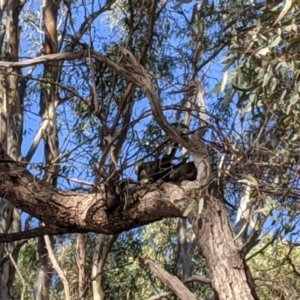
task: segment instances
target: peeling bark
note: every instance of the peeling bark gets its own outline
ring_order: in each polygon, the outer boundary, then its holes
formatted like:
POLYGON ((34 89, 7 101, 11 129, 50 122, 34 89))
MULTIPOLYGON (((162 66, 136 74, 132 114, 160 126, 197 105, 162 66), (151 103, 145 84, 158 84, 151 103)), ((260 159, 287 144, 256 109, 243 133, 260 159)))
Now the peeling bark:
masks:
POLYGON ((48 272, 51 268, 51 264, 46 247, 44 237, 42 236, 38 238, 37 260, 37 271, 34 286, 34 290, 35 300, 48 300, 50 295, 49 294, 49 286, 51 281, 51 277, 49 275, 48 277, 48 272))
POLYGON ((85 289, 87 284, 85 268, 86 268, 86 243, 84 234, 78 234, 77 237, 76 254, 76 258, 78 270, 78 285, 79 283, 78 290, 79 290, 78 295, 78 299, 82 300, 86 299, 85 294, 85 289))

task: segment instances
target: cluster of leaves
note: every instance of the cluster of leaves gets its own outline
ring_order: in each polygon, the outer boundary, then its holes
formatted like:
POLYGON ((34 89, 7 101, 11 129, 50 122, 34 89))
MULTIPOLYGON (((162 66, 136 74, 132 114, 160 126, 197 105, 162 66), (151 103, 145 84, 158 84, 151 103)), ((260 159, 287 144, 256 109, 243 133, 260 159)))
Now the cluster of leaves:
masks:
POLYGON ((248 255, 250 259, 248 263, 252 273, 256 281, 257 290, 261 299, 269 300, 282 297, 289 299, 299 299, 300 295, 299 283, 299 271, 297 267, 299 264, 299 249, 288 242, 287 240, 275 241, 273 236, 268 235, 264 237, 260 243, 260 245, 255 247, 248 255))
POLYGON ((299 41, 299 27, 297 23, 299 12, 297 7, 288 8, 280 25, 278 19, 282 20, 281 3, 277 5, 262 3, 257 5, 236 6, 226 10, 228 14, 228 19, 235 22, 223 24, 228 30, 229 46, 224 59, 223 79, 213 91, 220 92, 216 107, 223 112, 224 118, 218 119, 218 126, 213 129, 212 138, 224 151, 231 154, 219 155, 219 159, 225 161, 226 173, 225 178, 229 174, 226 181, 228 198, 235 204, 240 197, 238 192, 244 189, 240 185, 246 184, 255 187, 256 191, 251 194, 252 202, 261 208, 269 205, 268 212, 275 208, 286 209, 286 205, 293 204, 292 213, 299 198, 298 192, 299 188, 298 172, 299 156, 299 110, 300 106, 299 89, 299 62, 297 52, 299 41), (237 20, 240 15, 244 17, 237 20))
MULTIPOLYGON (((164 284, 152 274, 142 261, 144 256, 158 263, 169 272, 174 275, 181 277, 182 267, 180 261, 180 252, 178 247, 177 224, 176 220, 168 219, 130 232, 121 234, 115 243, 107 259, 103 275, 103 287, 107 299, 143 299, 150 298, 155 293, 166 291, 164 284)), ((76 258, 74 255, 76 244, 76 236, 72 235, 68 235, 56 240, 54 250, 55 256, 60 266, 65 273, 70 285, 71 295, 73 299, 78 298, 78 280, 76 258)), ((36 268, 34 263, 36 252, 36 242, 30 241, 24 245, 20 253, 18 266, 21 275, 22 273, 27 286, 24 287, 21 280, 17 276, 16 285, 16 291, 17 297, 19 300, 25 287, 24 299, 32 299, 32 288, 34 285, 36 268)), ((87 250, 87 258, 86 271, 89 277, 92 264, 92 259, 96 238, 95 234, 86 234, 87 250)), ((207 276, 207 269, 203 258, 200 251, 194 258, 194 265, 195 275, 203 276, 207 276)), ((58 278, 54 276, 51 290, 51 294, 54 299, 60 299, 63 295, 63 286, 58 278)), ((193 290, 200 295, 209 291, 207 287, 194 283, 193 290)))

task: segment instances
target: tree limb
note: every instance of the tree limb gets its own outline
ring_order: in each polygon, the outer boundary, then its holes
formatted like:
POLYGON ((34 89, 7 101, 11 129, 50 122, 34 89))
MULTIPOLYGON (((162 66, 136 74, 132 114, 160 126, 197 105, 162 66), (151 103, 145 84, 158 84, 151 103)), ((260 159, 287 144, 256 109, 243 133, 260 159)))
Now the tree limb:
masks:
POLYGON ((170 274, 162 268, 155 264, 151 261, 149 259, 145 259, 144 261, 145 263, 157 277, 161 279, 175 294, 177 296, 181 299, 184 300, 196 300, 196 298, 182 282, 176 277, 170 274))
MULTIPOLYGON (((50 184, 36 178, 19 163, 0 163, 0 197, 4 197, 19 208, 49 225, 54 225, 67 232, 91 232, 109 234, 114 234, 151 223, 169 217, 181 217, 186 208, 192 200, 185 195, 190 189, 199 187, 199 183, 195 182, 187 182, 179 186, 169 183, 165 183, 159 186, 155 184, 139 187, 133 191, 132 195, 127 195, 127 209, 123 211, 123 204, 122 199, 118 194, 112 195, 107 192, 105 185, 99 185, 97 193, 87 194, 66 191, 62 191, 51 186, 50 184), (111 200, 114 204, 113 210, 108 204, 111 200), (184 201, 178 201, 183 198, 184 196, 184 201)), ((0 145, 0 159, 9 160, 10 158, 0 145)), ((6 235, 2 235, 3 240, 9 237, 6 235)))

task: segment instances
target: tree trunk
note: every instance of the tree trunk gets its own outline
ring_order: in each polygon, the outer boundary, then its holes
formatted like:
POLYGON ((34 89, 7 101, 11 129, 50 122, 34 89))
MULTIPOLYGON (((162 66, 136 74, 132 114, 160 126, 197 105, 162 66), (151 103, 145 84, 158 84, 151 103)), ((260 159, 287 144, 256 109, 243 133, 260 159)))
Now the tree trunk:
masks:
MULTIPOLYGON (((15 160, 20 160, 21 156, 21 147, 23 132, 23 100, 20 96, 18 86, 20 71, 16 68, 8 68, 4 78, 1 76, 2 81, 1 84, 1 98, 0 102, 2 105, 0 126, 4 126, 1 130, 1 136, 0 140, 6 148, 8 154, 15 160)), ((6 38, 7 42, 6 55, 8 55, 11 61, 18 61, 19 49, 19 29, 18 25, 19 15, 21 8, 18 7, 15 9, 7 11, 6 22, 6 38)), ((1 207, 0 215, 1 233, 12 232, 18 232, 21 230, 20 217, 20 211, 13 206, 8 200, 1 198, 0 208, 1 207)), ((1 291, 0 295, 1 299, 14 299, 14 288, 13 283, 16 270, 11 260, 5 263, 1 272, 1 291)), ((7 245, 2 244, 0 248, 0 259, 7 255, 5 247, 9 253, 13 253, 12 257, 17 264, 19 251, 13 251, 16 243, 11 243, 7 245)), ((17 7, 20 1, 15 1, 17 7)))
POLYGON ((205 197, 205 207, 200 217, 193 220, 193 226, 204 255, 210 268, 210 275, 212 282, 212 288, 218 296, 220 300, 224 300, 259 299, 255 291, 253 279, 242 254, 237 247, 234 240, 234 235, 226 208, 222 200, 221 195, 215 196, 211 195, 205 197))
MULTIPOLYGON (((58 153, 59 149, 57 128, 56 121, 55 102, 58 101, 57 89, 57 85, 51 85, 49 89, 49 84, 58 82, 58 63, 46 63, 44 66, 44 78, 49 82, 41 84, 40 113, 42 120, 49 118, 49 126, 44 133, 44 148, 45 162, 49 172, 46 172, 44 179, 56 188, 59 169, 58 153)), ((53 270, 46 247, 44 237, 39 237, 38 242, 38 269, 35 284, 34 294, 36 299, 43 300, 49 299, 49 288, 51 281, 53 270)), ((50 54, 57 53, 58 49, 57 36, 57 26, 58 4, 59 2, 51 0, 47 0, 43 12, 43 17, 45 28, 44 54, 50 54)), ((55 242, 53 236, 49 236, 52 244, 55 242)))
POLYGON ((108 255, 113 245, 117 239, 119 235, 120 234, 116 234, 112 236, 108 236, 103 234, 99 234, 98 236, 98 240, 94 250, 93 258, 92 273, 91 275, 92 279, 92 286, 93 300, 103 300, 105 296, 105 294, 102 287, 102 274, 104 269, 104 265, 106 261, 108 255))
MULTIPOLYGON (((178 224, 178 231, 180 250, 180 254, 182 261, 182 281, 186 280, 192 276, 192 261, 193 251, 195 247, 196 243, 195 235, 193 234, 191 238, 188 237, 187 230, 187 220, 185 219, 179 219, 178 224)), ((190 285, 191 284, 186 285, 189 287, 190 285)))
POLYGON ((108 236, 99 233, 97 243, 94 250, 93 259, 92 269, 91 274, 92 284, 92 288, 93 300, 103 300, 104 298, 104 292, 102 288, 102 276, 101 272, 102 270, 103 264, 101 264, 102 260, 101 260, 104 250, 105 240, 109 238, 108 236))
POLYGON ((37 268, 38 268, 34 285, 34 299, 37 300, 48 300, 49 298, 49 288, 51 280, 52 270, 52 269, 45 243, 44 236, 42 236, 38 238, 37 260, 38 258, 37 264, 37 268))
POLYGON ((83 234, 77 234, 76 256, 76 257, 76 258, 78 269, 78 275, 79 287, 78 299, 81 300, 87 299, 86 298, 85 294, 86 296, 85 290, 87 286, 86 274, 85 270, 86 266, 86 246, 85 235, 83 234))

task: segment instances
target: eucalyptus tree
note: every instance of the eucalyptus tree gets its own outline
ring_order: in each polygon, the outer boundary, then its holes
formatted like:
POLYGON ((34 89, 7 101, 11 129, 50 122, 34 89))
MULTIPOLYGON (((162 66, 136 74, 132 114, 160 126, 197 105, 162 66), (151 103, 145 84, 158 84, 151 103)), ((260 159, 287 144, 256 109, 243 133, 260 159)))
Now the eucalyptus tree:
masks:
MULTIPOLYGON (((214 3, 194 1, 110 1, 104 2, 56 1, 48 0, 39 5, 29 2, 7 2, 1 9, 4 24, 1 65, 1 146, 0 150, 1 242, 3 298, 13 297, 13 283, 18 251, 25 239, 38 237, 38 267, 34 289, 35 299, 48 299, 53 267, 62 282, 66 299, 70 298, 69 282, 54 255, 54 235, 77 233, 78 297, 84 300, 91 291, 95 299, 104 299, 107 286, 102 277, 106 260, 120 233, 167 218, 179 218, 179 237, 184 270, 182 280, 188 280, 192 273, 191 260, 196 241, 200 246, 210 271, 209 278, 197 278, 203 284, 209 284, 219 299, 258 299, 254 282, 244 256, 258 241, 268 217, 278 212, 285 217, 276 229, 286 231, 286 218, 291 230, 296 230, 298 187, 298 105, 298 12, 296 3, 287 2, 282 10, 280 3, 242 3, 238 1, 214 3), (134 188, 123 191, 121 181, 133 176, 133 165, 140 160, 158 159, 174 141, 180 145, 182 154, 173 161, 191 158, 197 168, 197 179, 176 184, 171 182, 137 183, 134 188), (98 233, 91 271, 85 269, 88 247, 84 233, 98 233), (39 221, 39 226, 21 229, 20 209, 39 221), (24 136, 31 145, 26 153, 21 153, 24 133, 32 130, 34 136, 24 136), (173 124, 184 123, 185 132, 173 124), (32 42, 22 45, 25 37, 32 42), (189 225, 194 232, 189 234, 189 225)), ((143 262, 170 290, 169 296, 174 295, 182 299, 195 299, 195 295, 177 278, 145 257, 143 262)))

